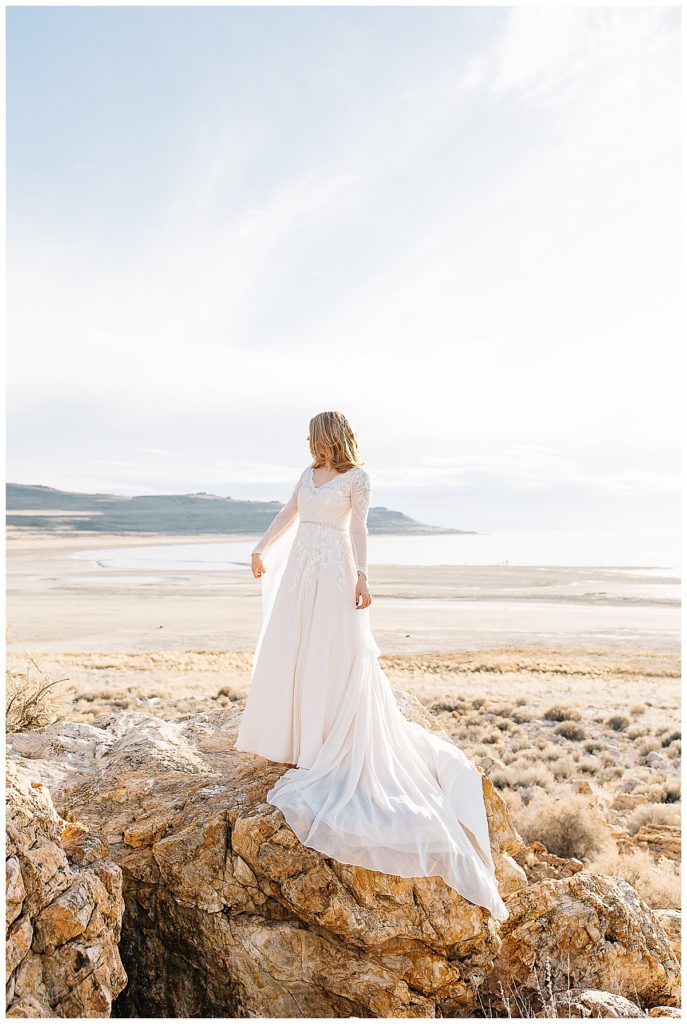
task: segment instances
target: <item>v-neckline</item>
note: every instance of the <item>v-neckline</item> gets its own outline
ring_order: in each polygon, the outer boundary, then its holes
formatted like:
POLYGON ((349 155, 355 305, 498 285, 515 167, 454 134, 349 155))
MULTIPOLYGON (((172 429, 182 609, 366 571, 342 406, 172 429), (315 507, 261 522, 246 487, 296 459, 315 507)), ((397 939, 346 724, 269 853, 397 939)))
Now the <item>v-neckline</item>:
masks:
POLYGON ((346 475, 351 469, 347 470, 342 473, 338 473, 333 477, 323 483, 324 484, 318 485, 316 484, 314 478, 314 468, 316 467, 311 466, 311 472, 310 476, 312 485, 314 490, 319 490, 338 479, 346 475))

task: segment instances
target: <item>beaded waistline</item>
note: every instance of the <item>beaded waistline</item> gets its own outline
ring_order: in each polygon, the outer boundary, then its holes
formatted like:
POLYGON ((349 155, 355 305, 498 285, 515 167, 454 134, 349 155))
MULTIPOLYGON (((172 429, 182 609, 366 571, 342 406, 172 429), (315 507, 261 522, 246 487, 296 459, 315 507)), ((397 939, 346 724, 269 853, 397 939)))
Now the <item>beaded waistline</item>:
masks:
POLYGON ((304 523, 310 524, 327 527, 327 528, 335 530, 344 534, 348 532, 348 528, 345 526, 337 526, 337 525, 315 520, 310 520, 301 518, 299 523, 306 524, 304 523))

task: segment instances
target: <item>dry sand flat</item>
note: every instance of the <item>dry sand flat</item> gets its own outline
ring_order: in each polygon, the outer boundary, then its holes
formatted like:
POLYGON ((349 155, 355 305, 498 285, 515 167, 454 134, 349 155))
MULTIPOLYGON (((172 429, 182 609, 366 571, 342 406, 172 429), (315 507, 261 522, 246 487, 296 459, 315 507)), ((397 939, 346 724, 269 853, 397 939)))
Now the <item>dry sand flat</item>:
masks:
MULTIPOLYGON (((659 713, 676 714, 679 670, 679 608, 674 585, 662 577, 630 576, 615 569, 491 566, 400 567, 371 565, 372 626, 383 653, 382 663, 391 678, 429 702, 453 694, 502 700, 519 696, 537 712, 554 700, 573 700, 591 708, 626 707, 649 699, 659 713)), ((143 573, 111 570, 72 557, 76 552, 98 548, 180 543, 176 536, 64 535, 12 529, 7 536, 7 584, 8 658, 10 667, 20 671, 34 655, 41 669, 52 678, 67 676, 75 692, 74 714, 88 718, 112 706, 149 707, 166 716, 203 709, 208 701, 227 700, 246 694, 261 614, 260 585, 247 570, 143 573), (143 576, 160 582, 134 583, 131 579, 143 576)), ((184 539, 200 543, 226 540, 226 536, 184 539)))
MULTIPOLYGON (((678 651, 680 614, 675 584, 662 577, 633 577, 616 569, 497 566, 465 566, 411 567, 371 565, 372 627, 384 652, 487 650, 501 646, 645 649, 678 651)), ((140 572, 111 570, 72 557, 76 552, 97 548, 179 543, 178 536, 88 537, 13 530, 9 533, 7 549, 7 615, 17 641, 36 650, 84 650, 131 651, 155 649, 251 649, 256 640, 261 614, 260 587, 248 570, 181 572, 167 571, 140 572), (152 580, 142 583, 131 582, 138 576, 152 580)), ((197 543, 227 540, 216 536, 186 539, 197 543)))

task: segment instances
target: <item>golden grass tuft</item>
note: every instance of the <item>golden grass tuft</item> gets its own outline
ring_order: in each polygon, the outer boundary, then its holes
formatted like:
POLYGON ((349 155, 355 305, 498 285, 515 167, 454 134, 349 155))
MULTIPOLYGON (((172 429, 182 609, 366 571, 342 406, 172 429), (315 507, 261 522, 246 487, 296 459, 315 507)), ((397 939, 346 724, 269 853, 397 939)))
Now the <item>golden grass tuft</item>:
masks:
POLYGON ((507 800, 517 829, 528 844, 539 840, 551 853, 564 858, 577 858, 585 863, 592 857, 602 852, 612 841, 609 825, 596 804, 582 795, 563 785, 553 793, 535 792, 527 802, 518 794, 507 794, 507 800))
POLYGON ((6 732, 11 733, 33 731, 63 719, 68 696, 63 690, 55 689, 68 680, 69 676, 51 680, 41 669, 33 656, 26 654, 27 662, 25 671, 19 672, 6 669, 6 732))
POLYGON ((681 909, 681 893, 679 867, 677 863, 665 857, 656 858, 646 849, 620 850, 613 847, 607 847, 599 852, 586 866, 592 872, 622 878, 635 888, 640 897, 652 909, 681 909))

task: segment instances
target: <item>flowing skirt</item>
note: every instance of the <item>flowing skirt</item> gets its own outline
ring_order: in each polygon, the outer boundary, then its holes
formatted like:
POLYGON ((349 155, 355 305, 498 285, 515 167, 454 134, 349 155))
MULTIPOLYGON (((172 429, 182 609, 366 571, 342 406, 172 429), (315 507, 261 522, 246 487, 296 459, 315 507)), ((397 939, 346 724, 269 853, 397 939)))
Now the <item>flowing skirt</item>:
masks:
POLYGON ((439 876, 469 901, 486 908, 501 922, 509 915, 497 888, 480 772, 456 745, 404 716, 378 660, 380 650, 370 629, 369 610, 355 608, 356 569, 347 535, 323 524, 303 523, 275 551, 262 583, 274 569, 264 600, 263 625, 256 649, 251 688, 238 733, 236 747, 294 767, 286 771, 267 793, 266 800, 280 809, 300 842, 340 862, 403 877, 439 876))

